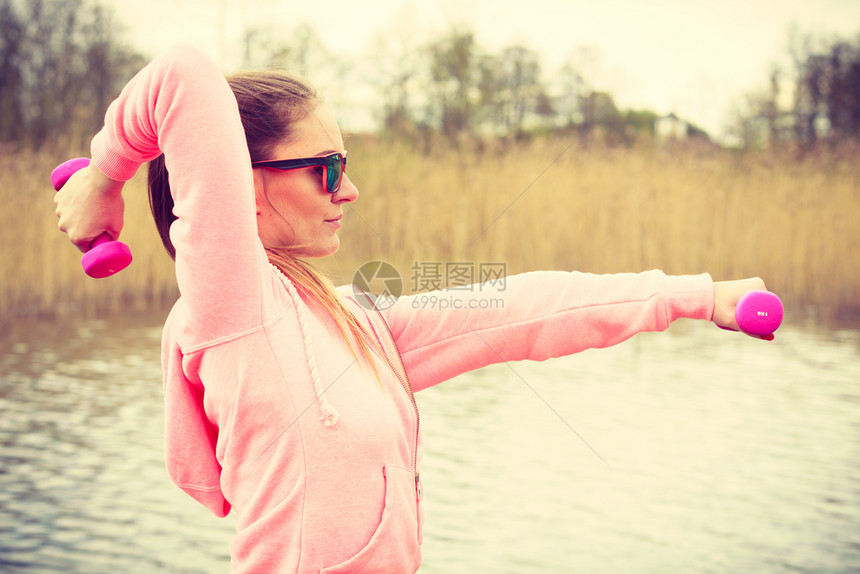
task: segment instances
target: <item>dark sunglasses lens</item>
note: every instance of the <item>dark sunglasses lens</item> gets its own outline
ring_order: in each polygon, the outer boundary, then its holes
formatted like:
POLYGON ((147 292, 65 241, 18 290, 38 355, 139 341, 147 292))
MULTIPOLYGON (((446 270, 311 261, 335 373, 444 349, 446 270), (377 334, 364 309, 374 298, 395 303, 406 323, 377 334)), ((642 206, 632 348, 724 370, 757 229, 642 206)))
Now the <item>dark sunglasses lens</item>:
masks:
POLYGON ((327 175, 326 184, 326 188, 329 193, 335 193, 339 189, 345 164, 345 158, 340 154, 335 154, 329 156, 326 168, 327 175))

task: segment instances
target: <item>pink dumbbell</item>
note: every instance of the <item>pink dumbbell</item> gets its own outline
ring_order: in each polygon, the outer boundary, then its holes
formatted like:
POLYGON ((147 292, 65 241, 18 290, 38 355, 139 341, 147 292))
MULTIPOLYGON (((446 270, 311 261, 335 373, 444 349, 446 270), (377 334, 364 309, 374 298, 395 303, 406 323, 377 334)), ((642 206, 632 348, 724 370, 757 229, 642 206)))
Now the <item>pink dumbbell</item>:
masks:
MULTIPOLYGON (((113 240, 105 233, 104 233, 92 241, 87 251, 82 258, 82 265, 86 274, 94 278, 102 278, 110 276, 126 268, 132 262, 132 256, 129 247, 122 242, 113 240)), ((89 158, 76 158, 67 161, 55 168, 50 176, 54 188, 57 192, 63 187, 72 174, 89 165, 89 158)))
POLYGON ((746 333, 766 338, 772 335, 781 324, 784 312, 783 304, 777 296, 771 292, 758 290, 749 292, 743 295, 738 301, 735 312, 735 318, 741 330, 746 333))

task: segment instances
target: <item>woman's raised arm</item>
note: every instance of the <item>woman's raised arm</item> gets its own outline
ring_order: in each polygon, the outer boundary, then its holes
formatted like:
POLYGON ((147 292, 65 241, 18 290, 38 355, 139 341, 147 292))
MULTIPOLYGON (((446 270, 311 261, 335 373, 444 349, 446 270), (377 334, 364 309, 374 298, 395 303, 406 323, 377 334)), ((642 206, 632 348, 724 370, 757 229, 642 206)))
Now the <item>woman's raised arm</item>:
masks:
MULTIPOLYGON (((261 318, 261 271, 267 260, 257 234, 252 175, 248 150, 235 98, 222 73, 211 59, 190 46, 178 45, 154 60, 134 77, 108 109, 104 127, 94 138, 92 144, 92 170, 119 184, 131 178, 142 164, 164 153, 177 219, 169 231, 176 250, 176 273, 178 285, 194 329, 207 337, 225 336, 258 324, 261 318)), ((60 218, 67 230, 76 229, 77 222, 60 218)), ((106 220, 104 229, 116 229, 117 224, 106 220)), ((73 241, 86 239, 75 234, 73 241)))

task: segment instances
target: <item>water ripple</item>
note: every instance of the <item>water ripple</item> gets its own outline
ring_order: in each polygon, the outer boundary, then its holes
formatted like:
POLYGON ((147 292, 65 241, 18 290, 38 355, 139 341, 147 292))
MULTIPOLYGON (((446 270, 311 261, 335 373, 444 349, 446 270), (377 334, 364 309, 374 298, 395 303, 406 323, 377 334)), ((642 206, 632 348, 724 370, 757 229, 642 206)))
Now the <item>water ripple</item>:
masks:
MULTIPOLYGON (((422 471, 426 514, 423 574, 445 573, 668 572, 844 573, 860 571, 860 331, 784 327, 776 341, 766 344, 683 321, 669 334, 640 335, 621 346, 548 362, 493 366, 418 394, 427 449, 422 471)), ((159 350, 161 316, 104 321, 71 321, 64 324, 16 323, 0 342, 0 572, 217 573, 229 570, 228 546, 235 519, 217 519, 169 483, 162 460, 162 397, 159 350)))

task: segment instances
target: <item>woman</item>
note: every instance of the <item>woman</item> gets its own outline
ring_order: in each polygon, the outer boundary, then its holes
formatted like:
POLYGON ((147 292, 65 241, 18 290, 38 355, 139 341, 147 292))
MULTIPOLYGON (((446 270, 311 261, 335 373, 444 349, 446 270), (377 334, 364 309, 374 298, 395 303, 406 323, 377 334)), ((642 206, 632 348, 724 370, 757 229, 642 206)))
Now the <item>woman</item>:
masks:
POLYGON ((501 308, 483 310, 453 305, 447 312, 413 306, 407 296, 382 313, 345 291, 337 292, 301 259, 334 254, 344 204, 357 200, 358 191, 345 173, 346 151, 334 118, 309 87, 289 77, 272 74, 234 76, 227 83, 214 64, 192 48, 179 46, 153 61, 130 82, 107 112, 105 126, 92 142, 92 166, 75 174, 55 197, 60 227, 81 250, 103 232, 117 238, 122 226, 122 186, 148 160, 153 211, 167 249, 175 258, 180 297, 166 321, 163 342, 166 464, 172 481, 219 516, 237 509, 237 533, 230 547, 234 572, 414 572, 419 567, 422 522, 421 433, 413 392, 489 363, 525 359, 540 360, 618 343, 641 331, 665 329, 677 317, 699 318, 735 329, 734 306, 744 291, 765 288, 759 279, 714 284, 708 275, 671 277, 659 272, 606 276, 556 272, 531 273, 507 278, 501 308))

